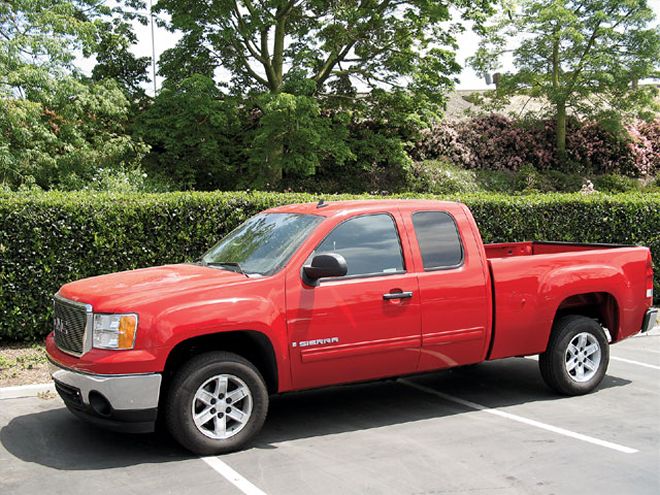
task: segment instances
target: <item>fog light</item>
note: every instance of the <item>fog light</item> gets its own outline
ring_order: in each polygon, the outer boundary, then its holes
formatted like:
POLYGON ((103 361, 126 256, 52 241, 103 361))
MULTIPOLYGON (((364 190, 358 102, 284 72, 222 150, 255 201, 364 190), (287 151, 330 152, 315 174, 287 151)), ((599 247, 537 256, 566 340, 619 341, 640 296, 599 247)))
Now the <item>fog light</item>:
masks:
POLYGON ((100 415, 106 417, 111 416, 112 408, 108 400, 101 394, 95 391, 91 391, 89 394, 90 405, 95 412, 100 415))

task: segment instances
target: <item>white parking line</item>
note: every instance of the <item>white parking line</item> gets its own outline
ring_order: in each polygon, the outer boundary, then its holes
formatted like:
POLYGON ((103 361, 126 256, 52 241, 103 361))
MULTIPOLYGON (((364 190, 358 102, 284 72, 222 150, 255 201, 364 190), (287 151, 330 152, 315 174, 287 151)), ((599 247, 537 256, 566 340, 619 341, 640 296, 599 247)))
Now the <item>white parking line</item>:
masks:
POLYGON ((435 395, 441 398, 464 406, 473 409, 522 423, 555 433, 627 454, 637 453, 638 450, 578 433, 565 429, 520 416, 502 411, 450 395, 433 389, 401 378, 399 382, 423 392, 435 395))
MULTIPOLYGON (((660 366, 641 362, 633 360, 618 357, 610 355, 610 360, 623 362, 653 369, 660 370, 660 366)), ((538 360, 538 356, 534 355, 535 356, 525 356, 525 358, 539 361, 538 360)))
POLYGON ((266 495, 266 493, 264 492, 238 473, 228 465, 217 457, 211 456, 200 458, 228 481, 238 488, 243 493, 247 495, 266 495))
POLYGON ((611 360, 623 362, 653 369, 660 370, 660 366, 641 362, 628 359, 620 358, 621 357, 610 356, 611 360))

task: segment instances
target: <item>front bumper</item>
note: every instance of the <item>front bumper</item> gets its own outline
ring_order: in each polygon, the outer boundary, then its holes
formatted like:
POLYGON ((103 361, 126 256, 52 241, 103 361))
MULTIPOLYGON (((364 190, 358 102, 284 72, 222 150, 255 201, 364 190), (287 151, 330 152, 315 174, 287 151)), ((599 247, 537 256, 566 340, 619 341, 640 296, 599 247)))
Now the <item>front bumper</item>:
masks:
POLYGON ((644 333, 649 331, 655 327, 657 323, 658 317, 658 308, 649 308, 646 313, 643 321, 642 326, 641 332, 644 333))
POLYGON ((162 376, 158 373, 115 375, 104 375, 85 373, 68 368, 50 359, 50 370, 57 391, 69 410, 77 416, 90 422, 112 430, 134 433, 144 433, 154 431, 162 376))

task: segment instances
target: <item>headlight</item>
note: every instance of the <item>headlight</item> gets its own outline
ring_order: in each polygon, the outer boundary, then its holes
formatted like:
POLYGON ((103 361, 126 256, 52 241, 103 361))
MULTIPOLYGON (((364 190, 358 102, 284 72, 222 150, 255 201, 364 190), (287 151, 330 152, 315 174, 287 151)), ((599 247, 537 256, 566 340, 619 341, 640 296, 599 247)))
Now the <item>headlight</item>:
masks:
POLYGON ((134 346, 138 319, 136 314, 95 314, 93 321, 93 348, 120 350, 132 349, 134 346))

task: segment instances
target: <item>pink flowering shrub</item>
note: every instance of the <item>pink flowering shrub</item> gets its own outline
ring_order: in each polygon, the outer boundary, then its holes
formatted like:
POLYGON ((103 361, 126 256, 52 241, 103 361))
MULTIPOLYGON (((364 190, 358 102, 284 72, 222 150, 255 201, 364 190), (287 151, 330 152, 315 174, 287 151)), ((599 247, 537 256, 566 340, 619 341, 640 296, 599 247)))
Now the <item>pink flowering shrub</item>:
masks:
POLYGON ((530 145, 528 141, 527 130, 514 124, 512 120, 506 117, 496 114, 463 121, 443 122, 430 129, 423 131, 422 137, 415 148, 414 153, 414 158, 419 160, 430 159, 440 159, 469 168, 480 168, 500 170, 516 170, 525 163, 530 150, 530 145))
POLYGON ((660 172, 660 117, 650 122, 639 121, 627 126, 626 129, 631 138, 627 145, 629 151, 631 155, 636 168, 641 176, 647 177, 652 176, 660 172))
MULTIPOLYGON (((460 121, 446 121, 424 131, 412 151, 413 160, 441 159, 471 169, 508 170, 517 171, 523 164, 530 164, 539 170, 549 170, 558 167, 555 150, 554 124, 551 120, 519 121, 500 115, 493 114, 460 121)), ((651 176, 660 171, 660 118, 652 122, 635 122, 625 127, 625 134, 621 135, 608 130, 595 121, 569 121, 567 132, 567 158, 580 169, 597 174, 620 174, 636 177, 651 176)))
POLYGON ((626 146, 625 136, 617 135, 605 129, 596 122, 588 121, 567 131, 567 151, 568 157, 571 161, 580 165, 584 169, 600 174, 606 174, 617 173, 625 175, 635 176, 633 159, 626 146))

